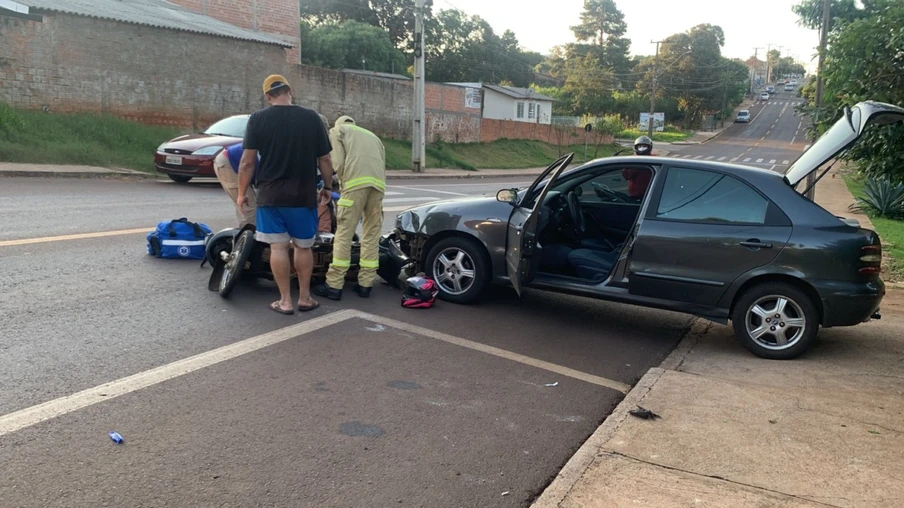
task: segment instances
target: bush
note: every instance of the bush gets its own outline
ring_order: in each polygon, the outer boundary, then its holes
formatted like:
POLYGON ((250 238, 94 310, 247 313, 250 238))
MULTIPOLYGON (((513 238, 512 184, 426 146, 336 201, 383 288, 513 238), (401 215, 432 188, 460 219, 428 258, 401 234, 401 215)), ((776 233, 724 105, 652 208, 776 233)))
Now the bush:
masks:
POLYGON ((0 131, 8 136, 10 134, 25 129, 25 121, 17 112, 6 104, 0 103, 0 131))
POLYGON ((885 178, 869 178, 864 188, 864 197, 856 197, 857 204, 852 205, 851 209, 865 209, 870 211, 879 217, 892 218, 901 217, 904 213, 904 183, 894 183, 885 178))

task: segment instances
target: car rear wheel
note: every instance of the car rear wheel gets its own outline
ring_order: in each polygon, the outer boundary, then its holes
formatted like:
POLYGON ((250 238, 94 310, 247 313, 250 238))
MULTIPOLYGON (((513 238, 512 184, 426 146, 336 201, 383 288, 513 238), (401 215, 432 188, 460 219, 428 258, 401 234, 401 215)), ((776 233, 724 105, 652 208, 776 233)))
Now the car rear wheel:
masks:
POLYGON ((746 291, 736 303, 732 316, 732 322, 736 335, 744 347, 757 356, 769 359, 790 359, 796 357, 809 348, 816 338, 819 326, 818 312, 815 304, 809 296, 797 287, 786 283, 764 283, 755 286, 746 291))
POLYGON ((168 174, 168 177, 173 181, 179 183, 186 183, 190 181, 193 177, 180 175, 168 174))
POLYGON ((441 299, 455 303, 470 303, 476 300, 490 279, 490 264, 482 247, 475 241, 466 238, 452 237, 439 241, 430 251, 425 261, 425 271, 427 276, 435 280, 440 290, 438 295, 441 299))

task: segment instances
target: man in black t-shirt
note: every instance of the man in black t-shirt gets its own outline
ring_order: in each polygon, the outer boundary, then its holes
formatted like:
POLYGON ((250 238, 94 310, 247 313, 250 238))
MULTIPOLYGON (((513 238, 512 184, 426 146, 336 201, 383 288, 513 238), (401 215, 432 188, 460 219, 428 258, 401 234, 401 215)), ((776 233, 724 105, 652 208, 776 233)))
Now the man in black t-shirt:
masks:
POLYGON ((271 75, 264 81, 263 90, 270 107, 253 113, 248 120, 243 146, 244 150, 239 171, 238 206, 247 205, 246 194, 253 175, 257 182, 257 228, 255 238, 271 245, 270 266, 280 291, 280 300, 272 303, 270 309, 283 314, 293 315, 296 308, 300 311, 314 310, 320 304, 310 296, 310 283, 313 267, 312 247, 317 233, 318 219, 318 200, 331 200, 331 190, 325 187, 317 196, 318 166, 325 182, 332 181, 333 171, 330 155, 332 147, 320 117, 316 112, 293 104, 290 84, 282 75, 271 75), (297 304, 292 303, 290 283, 291 267, 289 252, 290 243, 294 249, 294 263, 299 282, 300 294, 297 304), (254 176, 254 162, 259 152, 261 156, 260 166, 254 176))

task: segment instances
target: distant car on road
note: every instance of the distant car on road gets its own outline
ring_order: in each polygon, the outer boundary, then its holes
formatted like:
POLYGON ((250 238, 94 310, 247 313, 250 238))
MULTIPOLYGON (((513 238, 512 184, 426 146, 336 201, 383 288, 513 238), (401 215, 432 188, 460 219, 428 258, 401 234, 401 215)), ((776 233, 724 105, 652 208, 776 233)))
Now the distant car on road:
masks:
POLYGON ((784 86, 784 90, 787 91, 793 91, 795 87, 791 84, 789 83, 784 86))
POLYGON ((790 82, 791 85, 796 86, 798 83, 799 82, 795 79, 792 79, 790 82))
POLYGON ((748 110, 743 110, 739 111, 735 120, 736 123, 749 123, 750 119, 750 111, 748 110))
POLYGON ((528 188, 500 190, 495 197, 466 197, 420 205, 399 213, 394 234, 401 250, 438 285, 440 298, 457 303, 474 303, 489 283, 509 284, 520 295, 524 287, 687 313, 722 323, 732 322, 737 338, 749 351, 764 358, 785 359, 799 355, 814 343, 819 327, 852 326, 876 317, 886 288, 880 277, 882 245, 877 234, 853 220, 837 217, 803 195, 807 177, 856 142, 871 124, 886 124, 904 121, 904 108, 870 101, 845 109, 840 119, 783 173, 740 165, 700 160, 639 156, 601 158, 566 171, 574 153, 554 161, 528 188))
POLYGON ((775 87, 770 85, 771 86, 767 86, 765 90, 767 94, 768 93, 771 94, 775 92, 775 87))
POLYGON ((174 182, 184 183, 195 177, 216 177, 213 167, 214 158, 223 148, 243 141, 248 119, 250 115, 244 114, 225 118, 215 123, 200 133, 180 136, 163 143, 157 148, 154 158, 156 170, 167 175, 174 182))
POLYGON ((760 100, 767 101, 770 99, 770 94, 766 92, 764 92, 760 94, 760 100))

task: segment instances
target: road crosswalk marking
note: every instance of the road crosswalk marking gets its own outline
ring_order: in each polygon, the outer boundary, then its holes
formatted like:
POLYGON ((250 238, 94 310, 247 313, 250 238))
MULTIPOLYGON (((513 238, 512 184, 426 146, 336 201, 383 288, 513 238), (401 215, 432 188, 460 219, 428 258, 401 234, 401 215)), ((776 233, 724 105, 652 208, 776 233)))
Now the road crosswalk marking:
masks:
POLYGON ((739 158, 740 157, 735 157, 731 159, 730 158, 730 162, 734 162, 738 160, 739 158))
POLYGON ((689 154, 685 155, 681 158, 687 159, 693 157, 689 154))
POLYGON ((758 158, 756 161, 756 163, 762 163, 763 161, 763 159, 762 158, 758 158))
POLYGON ((777 160, 773 159, 769 161, 770 164, 774 164, 777 162, 775 161, 777 160))
POLYGON ((706 160, 710 160, 714 159, 714 156, 709 156, 704 159, 706 160))
POLYGON ((791 162, 788 160, 783 160, 782 164, 785 165, 787 165, 791 162))
POLYGON ((725 156, 718 158, 718 161, 723 161, 728 157, 723 157, 725 156))
POLYGON ((704 156, 699 155, 694 157, 692 157, 696 160, 698 160, 702 158, 704 156))
POLYGON ((746 158, 742 161, 744 162, 748 162, 752 159, 750 158, 746 158))

